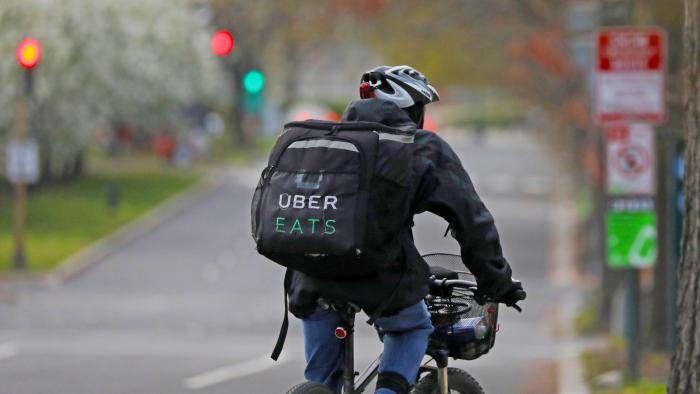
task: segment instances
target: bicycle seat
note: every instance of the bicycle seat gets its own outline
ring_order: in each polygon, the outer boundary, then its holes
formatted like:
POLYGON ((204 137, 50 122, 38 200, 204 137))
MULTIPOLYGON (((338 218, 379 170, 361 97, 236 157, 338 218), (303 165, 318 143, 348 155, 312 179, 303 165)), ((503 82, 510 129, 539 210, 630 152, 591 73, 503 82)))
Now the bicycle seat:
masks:
POLYGON ((347 301, 328 300, 323 298, 318 298, 318 304, 324 309, 331 309, 337 311, 350 313, 355 314, 360 312, 361 308, 357 305, 351 302, 347 301))

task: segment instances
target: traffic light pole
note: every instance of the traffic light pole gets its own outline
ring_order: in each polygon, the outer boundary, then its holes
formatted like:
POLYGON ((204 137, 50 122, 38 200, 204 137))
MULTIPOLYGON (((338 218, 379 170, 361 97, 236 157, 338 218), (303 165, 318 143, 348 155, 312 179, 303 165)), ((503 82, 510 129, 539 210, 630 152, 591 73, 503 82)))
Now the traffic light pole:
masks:
MULTIPOLYGON (((19 270, 26 269, 27 264, 25 250, 25 236, 26 212, 27 190, 27 183, 22 181, 15 184, 14 203, 14 241, 13 264, 14 268, 19 270)), ((24 71, 24 87, 23 92, 17 100, 15 132, 16 132, 16 138, 20 141, 26 141, 29 135, 29 102, 33 89, 33 76, 31 68, 24 71)))

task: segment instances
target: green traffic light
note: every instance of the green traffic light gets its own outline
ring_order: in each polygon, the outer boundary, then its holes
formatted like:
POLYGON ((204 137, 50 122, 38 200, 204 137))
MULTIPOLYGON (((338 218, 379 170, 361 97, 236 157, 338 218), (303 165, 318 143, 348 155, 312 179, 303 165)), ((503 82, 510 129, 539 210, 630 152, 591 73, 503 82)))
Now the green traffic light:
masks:
POLYGON ((256 94, 262 91, 264 87, 265 83, 265 78, 262 72, 256 69, 252 69, 245 74, 243 80, 243 86, 246 92, 252 94, 256 94))

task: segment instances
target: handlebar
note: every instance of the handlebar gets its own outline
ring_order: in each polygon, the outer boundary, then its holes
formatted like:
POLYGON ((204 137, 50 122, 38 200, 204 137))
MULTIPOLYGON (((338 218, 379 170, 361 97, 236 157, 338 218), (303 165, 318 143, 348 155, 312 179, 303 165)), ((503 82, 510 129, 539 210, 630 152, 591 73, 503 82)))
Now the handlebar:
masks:
MULTIPOLYGON (((446 287, 451 288, 456 287, 468 289, 474 291, 475 293, 478 292, 478 285, 476 282, 472 281, 456 279, 437 279, 433 276, 431 276, 430 281, 430 286, 441 287, 446 287)), ((521 289, 514 291, 514 299, 518 301, 525 300, 527 295, 525 291, 521 289)), ((521 309, 514 303, 507 305, 515 308, 519 310, 521 309)), ((485 298, 481 298, 484 301, 500 302, 499 301, 489 300, 485 298)), ((519 282, 518 280, 513 282, 519 282)))

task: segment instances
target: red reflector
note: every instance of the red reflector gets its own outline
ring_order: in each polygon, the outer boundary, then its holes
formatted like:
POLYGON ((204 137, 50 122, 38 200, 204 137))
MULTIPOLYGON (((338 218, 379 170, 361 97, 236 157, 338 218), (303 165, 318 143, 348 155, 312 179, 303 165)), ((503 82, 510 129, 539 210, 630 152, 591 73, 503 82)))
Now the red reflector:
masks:
POLYGON ((347 331, 342 327, 337 327, 335 330, 335 335, 338 339, 342 339, 346 338, 347 335, 347 331))
POLYGON ((373 89, 369 84, 368 82, 362 82, 360 85, 360 97, 363 99, 374 98, 375 96, 373 90, 373 89))

